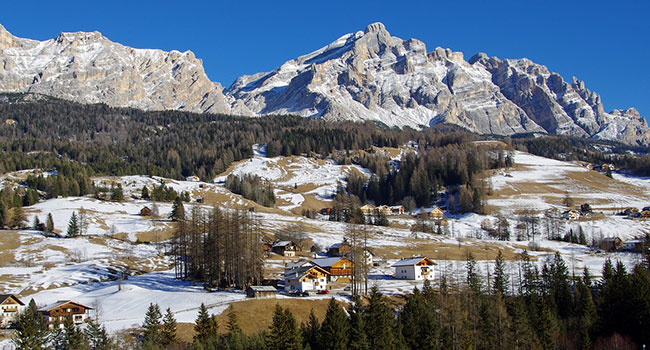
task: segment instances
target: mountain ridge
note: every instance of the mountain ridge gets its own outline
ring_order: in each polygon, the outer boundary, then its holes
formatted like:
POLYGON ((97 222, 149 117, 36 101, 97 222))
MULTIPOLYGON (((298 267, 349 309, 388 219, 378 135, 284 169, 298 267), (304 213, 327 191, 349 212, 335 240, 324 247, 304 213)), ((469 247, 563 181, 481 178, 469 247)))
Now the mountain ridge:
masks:
POLYGON ((41 41, 15 37, 0 25, 0 91, 41 93, 84 103, 104 102, 110 105, 155 110, 173 109, 204 113, 226 113, 250 116, 270 114, 294 114, 331 120, 379 121, 389 126, 421 128, 440 123, 455 124, 477 133, 507 135, 522 133, 544 133, 620 141, 632 145, 650 145, 650 127, 635 109, 604 111, 600 95, 587 89, 582 81, 574 79, 570 83, 546 67, 526 59, 499 59, 479 52, 466 62, 462 53, 438 47, 429 52, 421 40, 392 37, 381 22, 369 24, 363 31, 346 34, 320 49, 287 61, 275 70, 240 76, 227 89, 207 78, 201 61, 191 51, 181 52, 131 48, 111 41, 98 32, 61 33, 57 38, 41 41))

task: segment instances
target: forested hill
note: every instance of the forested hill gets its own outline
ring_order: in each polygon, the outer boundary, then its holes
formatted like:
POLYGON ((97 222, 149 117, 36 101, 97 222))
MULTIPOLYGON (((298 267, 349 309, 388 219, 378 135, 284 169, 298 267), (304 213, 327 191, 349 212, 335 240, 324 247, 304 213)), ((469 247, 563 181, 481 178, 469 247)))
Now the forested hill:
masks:
POLYGON ((371 146, 396 146, 428 134, 409 130, 403 131, 381 128, 372 123, 332 122, 293 116, 273 116, 254 118, 172 111, 147 112, 135 109, 109 107, 103 104, 81 104, 39 95, 1 94, 0 99, 0 145, 5 154, 0 163, 0 172, 40 167, 52 168, 59 159, 69 159, 87 164, 91 173, 114 175, 145 174, 176 178, 195 175, 207 180, 224 171, 232 162, 252 156, 252 144, 269 142, 268 155, 295 155, 313 152, 326 155, 335 150, 350 150, 365 149, 371 146), (30 151, 31 157, 23 156, 30 151))

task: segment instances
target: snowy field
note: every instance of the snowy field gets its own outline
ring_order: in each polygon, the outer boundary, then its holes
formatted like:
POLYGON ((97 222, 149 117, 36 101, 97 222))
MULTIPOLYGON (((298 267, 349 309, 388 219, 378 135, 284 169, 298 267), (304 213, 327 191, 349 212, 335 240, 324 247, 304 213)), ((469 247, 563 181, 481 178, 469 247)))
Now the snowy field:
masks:
MULTIPOLYGON (((226 177, 215 178, 216 183, 172 180, 146 176, 96 177, 95 182, 109 185, 115 180, 123 185, 126 201, 118 203, 86 198, 64 198, 47 200, 25 209, 30 224, 36 215, 43 223, 48 213, 52 214, 56 230, 65 233, 71 214, 83 209, 88 213, 90 237, 66 238, 47 238, 35 231, 6 232, 1 253, 4 262, 0 267, 0 293, 24 293, 26 301, 33 297, 40 306, 61 299, 72 299, 98 308, 98 317, 112 331, 142 323, 148 303, 157 303, 164 309, 171 307, 179 322, 193 322, 201 302, 205 303, 213 313, 221 313, 231 302, 245 299, 242 292, 205 292, 200 285, 175 280, 169 270, 170 258, 163 256, 159 244, 133 244, 145 233, 171 231, 172 225, 166 220, 141 217, 138 212, 145 206, 152 207, 153 202, 129 198, 140 195, 142 185, 151 188, 162 180, 178 192, 189 191, 194 203, 186 205, 186 214, 197 204, 195 199, 213 196, 214 202, 222 208, 247 207, 250 202, 226 190, 220 182, 226 177), (119 292, 114 278, 127 269, 143 274, 129 276, 119 292), (121 241, 105 237, 120 232, 127 240, 121 241)), ((529 241, 497 241, 488 237, 481 227, 483 220, 495 221, 500 212, 510 220, 511 237, 515 238, 516 212, 522 209, 534 209, 541 217, 543 210, 550 208, 564 209, 560 203, 566 191, 570 191, 579 205, 593 198, 595 211, 601 214, 596 220, 564 221, 565 229, 583 230, 587 238, 617 236, 628 239, 650 231, 650 222, 612 215, 616 208, 631 206, 639 208, 650 205, 650 179, 615 173, 611 180, 573 163, 551 160, 516 151, 515 167, 494 172, 489 178, 495 196, 487 202, 498 211, 488 215, 467 214, 454 216, 447 213, 449 236, 419 233, 415 236, 409 228, 416 220, 410 217, 390 218, 395 227, 367 226, 367 245, 378 252, 379 266, 372 269, 369 286, 377 285, 383 293, 399 295, 421 287, 422 283, 394 279, 391 265, 400 258, 422 253, 438 263, 435 285, 443 273, 452 281, 464 281, 465 263, 463 257, 447 258, 444 248, 459 251, 503 250, 517 255, 529 246, 529 241)), ((352 168, 368 176, 368 170, 354 166, 340 166, 332 162, 298 157, 265 158, 264 149, 256 146, 255 157, 237 164, 231 172, 237 174, 258 174, 273 182, 280 204, 273 210, 259 210, 255 212, 264 230, 273 233, 292 223, 304 223, 309 239, 322 248, 341 242, 351 229, 344 223, 300 217, 287 212, 301 207, 309 195, 326 201, 352 168)), ((528 252, 540 266, 557 251, 562 254, 570 270, 579 275, 586 266, 594 276, 599 276, 605 259, 620 260, 631 268, 640 258, 632 253, 604 254, 580 245, 543 240, 540 234, 535 241, 540 250, 528 252)), ((278 277, 285 263, 295 260, 276 258, 266 261, 267 277, 278 277)), ((493 268, 493 261, 478 259, 477 264, 485 280, 493 268)), ((520 265, 519 260, 510 260, 505 263, 515 285, 520 265)), ((0 180, 6 185, 24 178, 29 171, 3 175, 0 180)), ((166 218, 171 210, 171 204, 158 202, 160 217, 166 218)))

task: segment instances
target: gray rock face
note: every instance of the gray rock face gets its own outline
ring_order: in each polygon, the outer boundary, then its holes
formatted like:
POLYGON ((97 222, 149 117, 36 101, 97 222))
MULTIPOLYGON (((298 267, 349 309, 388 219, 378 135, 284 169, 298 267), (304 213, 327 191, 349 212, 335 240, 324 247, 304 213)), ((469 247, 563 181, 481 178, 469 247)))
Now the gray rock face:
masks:
POLYGON ((106 103, 112 106, 123 106, 157 110, 174 109, 198 112, 215 112, 230 113, 230 103, 222 93, 222 87, 208 79, 203 69, 202 62, 189 51, 183 53, 176 51, 166 52, 159 50, 135 49, 111 42, 98 32, 61 33, 57 38, 42 42, 14 37, 0 26, 0 91, 35 92, 84 103, 106 103))
POLYGON ((440 48, 428 52, 424 43, 415 39, 404 40, 390 35, 382 23, 373 23, 363 31, 345 35, 321 49, 289 61, 273 71, 241 76, 224 92, 220 84, 211 82, 206 76, 201 61, 190 52, 133 49, 110 41, 98 33, 63 33, 56 38, 42 42, 14 37, 0 25, 0 91, 36 92, 85 103, 103 102, 113 106, 124 106, 156 110, 173 109, 201 112, 229 113, 242 115, 291 114, 335 120, 373 120, 392 126, 420 128, 439 123, 454 123, 477 133, 507 135, 530 132, 545 133, 621 141, 629 144, 650 145, 650 131, 644 118, 635 110, 605 112, 599 95, 587 89, 584 83, 574 78, 570 83, 546 68, 527 59, 500 59, 479 53, 466 62, 462 53, 440 48))
POLYGON ((462 54, 439 48, 428 54, 425 44, 415 39, 404 40, 391 36, 380 22, 368 26, 364 31, 346 35, 320 50, 287 62, 275 71, 240 77, 228 90, 227 94, 244 103, 252 112, 258 114, 281 113, 295 113, 309 117, 322 117, 328 119, 376 120, 391 126, 405 126, 418 127, 443 122, 453 123, 481 133, 508 134, 524 132, 543 132, 542 128, 537 125, 518 107, 503 96, 491 81, 491 76, 485 68, 473 66, 464 61, 462 54))

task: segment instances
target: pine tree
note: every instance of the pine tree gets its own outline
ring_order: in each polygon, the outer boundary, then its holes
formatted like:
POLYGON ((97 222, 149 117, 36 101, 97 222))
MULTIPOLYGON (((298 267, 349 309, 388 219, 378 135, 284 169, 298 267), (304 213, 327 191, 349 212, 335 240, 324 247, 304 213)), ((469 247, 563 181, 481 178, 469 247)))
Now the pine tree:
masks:
POLYGON ((124 200, 124 197, 122 185, 113 183, 111 186, 111 200, 114 201, 120 202, 124 200))
POLYGON ((505 272, 505 267, 503 259, 503 255, 500 249, 495 260, 494 277, 493 288, 494 294, 500 293, 501 295, 505 295, 507 291, 508 281, 508 277, 505 272))
POLYGON ((354 296, 348 312, 350 315, 350 333, 349 346, 350 350, 370 350, 370 345, 366 333, 366 329, 364 311, 364 307, 363 307, 359 296, 354 296))
POLYGON ((301 325, 301 332, 303 340, 303 348, 309 347, 309 349, 314 350, 321 350, 318 337, 320 333, 320 323, 317 318, 315 314, 313 309, 311 309, 309 318, 307 322, 301 325))
POLYGON ((53 219, 51 213, 48 213, 46 223, 46 230, 48 233, 52 233, 54 230, 54 226, 53 219))
POLYGON ((66 317, 63 324, 64 337, 63 338, 63 349, 68 350, 81 350, 85 348, 88 344, 84 333, 75 326, 71 317, 66 317))
POLYGON ((421 293, 415 288, 413 294, 406 297, 406 303, 399 315, 399 322, 401 327, 401 331, 406 344, 411 349, 433 349, 438 348, 439 330, 436 314, 432 305, 427 305, 427 300, 425 295, 421 293))
POLYGON ((173 221, 178 221, 185 220, 185 215, 184 206, 180 197, 176 197, 174 201, 170 218, 173 221))
POLYGON ((143 185, 141 192, 141 199, 149 200, 148 199, 150 198, 149 191, 146 185, 143 185))
POLYGON ((207 309, 203 303, 202 303, 200 307, 194 329, 195 333, 193 340, 194 346, 201 346, 205 347, 216 343, 215 337, 217 336, 218 326, 217 321, 215 317, 209 315, 207 309))
POLYGON ((348 345, 349 329, 348 319, 343 310, 336 302, 334 298, 330 298, 325 318, 320 329, 320 347, 324 349, 343 350, 347 349, 348 345))
POLYGON ((365 311, 365 320, 366 332, 369 343, 371 349, 382 350, 382 349, 389 350, 394 349, 399 346, 398 342, 398 338, 395 333, 398 329, 392 310, 386 304, 382 295, 375 285, 371 291, 365 311))
POLYGON ((24 313, 19 315, 15 323, 15 332, 12 340, 17 350, 36 350, 45 349, 49 339, 50 332, 41 315, 39 314, 34 300, 32 299, 28 305, 24 313))
POLYGON ((18 229, 25 227, 25 223, 27 220, 23 209, 20 205, 13 208, 12 207, 11 214, 11 218, 9 224, 10 227, 18 229))
POLYGON ((273 316, 272 323, 269 329, 268 342, 267 350, 298 350, 302 349, 302 341, 299 330, 296 324, 296 321, 293 315, 288 309, 284 309, 277 303, 275 309, 273 316))
POLYGON ((170 308, 167 309, 162 321, 161 334, 161 340, 160 342, 162 346, 167 347, 176 344, 176 336, 177 326, 175 317, 170 308))
POLYGON ((161 317, 162 317, 159 306, 156 304, 151 303, 145 315, 145 318, 142 326, 143 330, 142 340, 144 349, 155 349, 160 344, 161 340, 161 317))
POLYGON ((237 321, 237 317, 231 304, 227 311, 228 321, 227 325, 226 342, 227 346, 229 350, 244 350, 246 341, 245 343, 246 338, 244 334, 237 321))
POLYGON ((79 226, 77 216, 73 211, 68 226, 67 232, 67 236, 71 238, 79 235, 79 226))
POLYGON ((113 348, 113 343, 106 331, 105 327, 101 325, 95 320, 91 320, 87 326, 84 330, 85 336, 88 341, 89 347, 92 350, 109 350, 113 348))
POLYGON ((40 221, 37 215, 35 215, 33 221, 33 226, 32 224, 33 229, 35 229, 36 230, 40 224, 40 221))
POLYGON ((478 267, 474 258, 472 254, 468 250, 466 260, 466 264, 467 284, 470 291, 476 295, 481 294, 481 289, 482 282, 478 271, 478 267))

